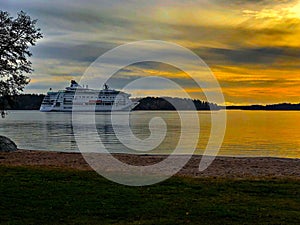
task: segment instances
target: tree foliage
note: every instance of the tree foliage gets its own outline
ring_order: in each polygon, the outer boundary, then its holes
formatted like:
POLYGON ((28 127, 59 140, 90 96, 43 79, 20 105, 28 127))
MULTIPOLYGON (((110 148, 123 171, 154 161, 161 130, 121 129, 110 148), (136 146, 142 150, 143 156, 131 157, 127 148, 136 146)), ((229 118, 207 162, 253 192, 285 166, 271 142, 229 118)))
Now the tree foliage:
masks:
MULTIPOLYGON (((24 86, 28 84, 30 81, 29 77, 25 75, 33 71, 31 66, 32 64, 28 59, 32 54, 30 51, 30 46, 34 46, 38 39, 42 38, 42 33, 40 32, 40 28, 37 28, 36 25, 37 20, 33 20, 23 11, 19 12, 16 18, 11 17, 8 12, 0 11, 0 97, 2 97, 8 101, 11 99, 8 97, 16 94, 23 90, 24 86)), ((4 104, 0 102, 0 110, 4 110, 4 104)))
POLYGON ((221 108, 216 104, 198 100, 196 99, 194 100, 185 98, 181 98, 163 97, 164 98, 156 97, 147 97, 145 98, 139 99, 139 105, 138 105, 133 109, 135 110, 196 110, 218 110, 221 108), (174 104, 178 107, 175 109, 174 104))

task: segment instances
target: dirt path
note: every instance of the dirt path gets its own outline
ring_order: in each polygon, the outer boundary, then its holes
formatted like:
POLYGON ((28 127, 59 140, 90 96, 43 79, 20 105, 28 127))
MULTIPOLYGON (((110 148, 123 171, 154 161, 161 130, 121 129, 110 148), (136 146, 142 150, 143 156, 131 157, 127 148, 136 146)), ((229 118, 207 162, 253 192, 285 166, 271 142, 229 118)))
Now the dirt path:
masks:
MULTIPOLYGON (((176 174, 181 176, 202 177, 231 178, 287 178, 300 179, 300 159, 263 158, 246 158, 224 157, 217 157, 209 167, 204 172, 198 172, 198 166, 202 156, 193 156, 189 162, 176 174)), ((80 153, 71 153, 55 152, 39 151, 19 150, 19 151, 8 153, 0 153, 0 165, 23 166, 35 166, 52 167, 68 169, 87 170, 92 170, 80 153)), ((150 165, 162 160, 167 156, 155 155, 140 155, 114 154, 115 157, 124 162, 134 165, 150 165)))

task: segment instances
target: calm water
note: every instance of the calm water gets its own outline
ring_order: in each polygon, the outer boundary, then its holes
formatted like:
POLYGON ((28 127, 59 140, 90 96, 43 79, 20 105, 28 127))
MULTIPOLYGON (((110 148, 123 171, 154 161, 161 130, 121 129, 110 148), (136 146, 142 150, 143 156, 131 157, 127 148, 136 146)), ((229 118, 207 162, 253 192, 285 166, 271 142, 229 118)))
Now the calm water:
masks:
MULTIPOLYGON (((233 156, 266 156, 296 158, 300 158, 300 113, 291 111, 227 111, 227 129, 223 144, 221 149, 218 155, 233 156)), ((0 135, 4 135, 15 141, 21 149, 68 151, 68 152, 79 151, 73 134, 71 117, 73 116, 69 113, 42 113, 38 111, 10 111, 8 117, 0 120, 0 135)), ((146 153, 169 153, 174 149, 178 142, 181 133, 180 130, 181 126, 178 114, 175 112, 133 112, 131 116, 131 121, 130 125, 133 133, 139 138, 144 139, 148 137, 150 133, 148 126, 149 121, 154 117, 160 117, 164 119, 168 130, 165 138, 159 146, 153 150, 146 153)), ((114 133, 109 114, 101 113, 96 115, 97 128, 99 137, 104 145, 113 152, 134 152, 122 145, 118 140, 114 133)), ((195 154, 201 154, 206 146, 210 131, 210 112, 198 112, 200 120, 201 133, 195 154)), ((186 133, 192 135, 195 130, 193 121, 190 121, 190 126, 186 133)), ((95 142, 100 141, 87 134, 84 141, 91 142, 95 142)), ((81 123, 82 131, 84 133, 91 124, 81 123)), ((191 147, 186 145, 183 152, 191 147)), ((124 135, 125 139, 127 134, 125 129, 124 135)), ((120 112, 120 117, 124 116, 120 112)), ((186 139, 190 135, 185 135, 186 139)), ((158 125, 157 130, 161 129, 158 125)))

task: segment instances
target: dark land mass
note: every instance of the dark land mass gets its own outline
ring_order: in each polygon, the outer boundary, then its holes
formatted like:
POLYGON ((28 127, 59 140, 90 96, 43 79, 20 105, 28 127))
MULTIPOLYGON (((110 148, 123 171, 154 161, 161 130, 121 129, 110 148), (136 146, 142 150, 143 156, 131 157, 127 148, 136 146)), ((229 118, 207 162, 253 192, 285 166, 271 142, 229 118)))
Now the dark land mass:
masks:
MULTIPOLYGON (((166 97, 162 98, 156 97, 145 97, 147 98, 134 99, 134 101, 138 101, 141 103, 133 110, 175 110, 174 105, 176 106, 177 110, 196 110, 194 109, 201 110, 218 110, 221 108, 217 104, 209 103, 204 101, 187 99, 177 98, 166 97)), ((40 106, 45 95, 29 94, 23 94, 21 95, 17 95, 12 97, 8 101, 4 100, 5 109, 12 110, 39 110, 40 106)), ((3 98, 2 101, 3 103, 3 98)))
MULTIPOLYGON (((134 110, 175 110, 175 105, 177 110, 218 110, 222 109, 233 110, 300 110, 300 103, 298 104, 285 103, 265 105, 255 105, 233 106, 220 106, 216 104, 203 101, 196 99, 177 98, 167 97, 147 97, 143 98, 133 99, 135 101, 140 101, 139 105, 136 106, 134 110)), ((5 105, 5 109, 10 110, 39 110, 40 106, 45 95, 39 94, 22 94, 11 97, 7 100, 3 100, 3 98, 0 98, 0 103, 5 105)))
POLYGON ((3 97, 1 98, 0 99, 0 104, 1 106, 4 105, 4 109, 13 110, 37 110, 39 109, 45 95, 39 94, 20 94, 22 95, 17 95, 8 97, 4 99, 3 97))
POLYGON ((285 103, 281 103, 279 104, 265 105, 259 105, 241 106, 227 106, 226 109, 232 110, 236 109, 245 110, 300 110, 300 103, 298 104, 285 103))
POLYGON ((199 100, 195 100, 183 98, 159 97, 147 97, 138 100, 140 103, 136 106, 134 110, 175 110, 175 106, 177 110, 218 110, 222 108, 216 104, 207 102, 199 100))

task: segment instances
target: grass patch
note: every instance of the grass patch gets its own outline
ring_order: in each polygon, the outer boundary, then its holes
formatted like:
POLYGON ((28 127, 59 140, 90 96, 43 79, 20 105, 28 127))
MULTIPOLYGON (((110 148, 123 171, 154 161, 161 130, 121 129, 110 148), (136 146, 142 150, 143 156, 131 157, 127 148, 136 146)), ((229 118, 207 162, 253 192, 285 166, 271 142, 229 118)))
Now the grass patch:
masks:
POLYGON ((300 224, 300 181, 292 180, 248 180, 208 179, 172 178, 157 185, 142 187, 129 187, 116 184, 105 179, 94 172, 78 171, 67 171, 56 169, 0 166, 0 224, 7 224, 189 224, 300 224))

